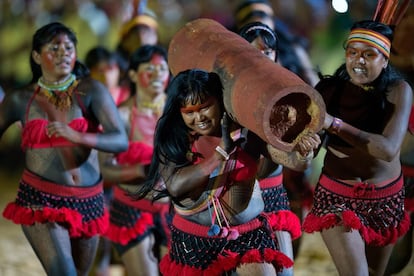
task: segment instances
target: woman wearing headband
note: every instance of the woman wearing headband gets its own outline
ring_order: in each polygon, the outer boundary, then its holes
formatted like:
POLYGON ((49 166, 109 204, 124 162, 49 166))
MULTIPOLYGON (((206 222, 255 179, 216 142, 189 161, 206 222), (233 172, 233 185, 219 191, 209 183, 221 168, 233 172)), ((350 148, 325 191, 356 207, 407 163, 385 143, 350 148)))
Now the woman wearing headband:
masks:
POLYGON ((293 152, 283 152, 269 146, 256 135, 232 121, 225 112, 223 100, 223 86, 218 74, 198 69, 190 69, 178 73, 169 85, 163 114, 158 122, 154 139, 154 152, 149 173, 149 180, 139 192, 137 196, 145 196, 154 189, 159 191, 154 199, 169 196, 174 208, 174 215, 171 225, 171 241, 168 254, 160 262, 160 274, 172 276, 225 275, 276 275, 276 271, 292 266, 292 260, 280 251, 269 225, 269 217, 263 213, 263 198, 256 175, 260 154, 269 157, 269 152, 275 161, 295 168, 305 166, 306 161, 301 156, 319 146, 320 140, 318 134, 309 134, 303 138, 293 152))
MULTIPOLYGON (((290 210, 290 205, 286 189, 283 184, 283 166, 274 162, 267 158, 262 158, 258 175, 260 187, 262 191, 262 195, 264 202, 264 210, 270 218, 270 223, 273 230, 281 251, 286 255, 293 260, 294 256, 292 244, 292 240, 295 240, 301 236, 301 224, 297 215, 290 210)), ((252 22, 243 26, 240 30, 239 35, 273 61, 277 62, 278 52, 278 38, 272 29, 268 26, 260 22, 252 22)), ((293 275, 293 267, 289 268, 285 268, 282 272, 278 273, 279 276, 293 275)))
POLYGON ((409 218, 404 209, 404 197, 403 178, 401 173, 400 148, 407 129, 412 100, 412 90, 408 83, 389 65, 389 59, 393 32, 390 26, 371 20, 354 23, 345 45, 345 63, 339 67, 333 76, 322 78, 316 87, 325 100, 327 111, 325 122, 326 135, 325 146, 327 150, 319 182, 315 190, 314 205, 303 224, 304 231, 309 232, 320 231, 323 239, 330 253, 340 275, 383 275, 394 244, 399 237, 405 234, 409 226, 409 218))

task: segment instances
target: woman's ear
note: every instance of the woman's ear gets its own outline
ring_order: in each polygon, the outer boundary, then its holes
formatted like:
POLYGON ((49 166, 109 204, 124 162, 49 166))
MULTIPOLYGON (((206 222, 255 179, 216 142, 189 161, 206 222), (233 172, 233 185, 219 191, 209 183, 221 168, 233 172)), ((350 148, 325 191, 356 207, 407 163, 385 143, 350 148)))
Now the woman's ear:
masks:
POLYGON ((383 69, 387 68, 389 62, 389 58, 388 60, 387 58, 383 66, 383 69))
POLYGON ((137 81, 137 72, 134 70, 128 70, 128 76, 130 80, 134 83, 138 82, 137 81))
POLYGON ((40 65, 41 64, 41 60, 40 55, 38 52, 34 51, 32 51, 32 57, 36 64, 40 65))

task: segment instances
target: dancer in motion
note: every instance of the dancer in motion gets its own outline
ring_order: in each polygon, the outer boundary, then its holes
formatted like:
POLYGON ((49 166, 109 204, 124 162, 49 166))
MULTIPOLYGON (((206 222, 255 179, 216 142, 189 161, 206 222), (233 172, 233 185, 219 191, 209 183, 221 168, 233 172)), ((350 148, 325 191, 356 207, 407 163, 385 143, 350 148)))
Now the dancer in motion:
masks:
POLYGON ((325 128, 327 130, 326 153, 320 178, 315 191, 314 206, 302 225, 306 232, 320 231, 323 239, 330 253, 340 275, 383 275, 393 247, 398 238, 406 233, 409 227, 409 218, 404 208, 404 191, 400 157, 400 149, 407 129, 412 101, 412 90, 408 83, 394 70, 389 61, 393 31, 387 24, 371 20, 355 22, 345 44, 345 63, 337 69, 333 77, 324 77, 316 87, 324 98, 327 109, 325 128))
POLYGON ((263 213, 264 204, 256 174, 260 156, 273 156, 273 160, 284 165, 297 168, 306 166, 305 156, 320 144, 319 135, 309 134, 303 137, 293 152, 287 153, 270 146, 251 132, 231 121, 224 108, 222 83, 218 75, 198 69, 192 69, 178 73, 169 86, 164 111, 157 125, 154 142, 154 152, 149 175, 149 180, 136 196, 142 197, 156 190, 154 200, 166 196, 171 198, 175 212, 172 223, 170 252, 162 259, 160 266, 161 273, 167 275, 221 275, 228 272, 236 272, 240 275, 276 275, 276 271, 292 266, 292 260, 279 251, 267 218, 263 213))
POLYGON ((23 231, 48 275, 88 275, 98 246, 99 236, 106 231, 108 224, 108 216, 104 209, 103 186, 98 162, 97 151, 121 152, 127 149, 128 143, 126 132, 119 124, 120 118, 110 94, 102 83, 83 76, 87 75, 87 68, 77 61, 76 49, 77 39, 73 31, 61 23, 53 22, 42 27, 34 33, 30 63, 33 76, 29 89, 8 94, 0 106, 0 134, 3 134, 10 125, 18 121, 22 123, 22 148, 25 153, 25 168, 21 178, 16 200, 7 205, 3 213, 4 217, 22 225, 23 231))

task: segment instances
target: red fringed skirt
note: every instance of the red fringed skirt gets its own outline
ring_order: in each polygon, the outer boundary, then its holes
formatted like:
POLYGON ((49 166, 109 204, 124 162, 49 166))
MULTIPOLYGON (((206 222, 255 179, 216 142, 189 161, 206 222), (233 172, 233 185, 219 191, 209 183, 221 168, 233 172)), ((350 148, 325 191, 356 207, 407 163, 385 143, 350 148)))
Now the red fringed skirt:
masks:
POLYGON ((407 232, 410 226, 410 221, 407 213, 404 209, 404 196, 403 179, 402 175, 390 183, 379 184, 377 185, 363 183, 356 185, 351 185, 333 179, 323 174, 322 174, 315 191, 314 205, 311 211, 304 220, 303 227, 304 231, 310 233, 340 225, 353 229, 358 230, 366 243, 375 246, 382 246, 394 243, 407 232))
POLYGON ((293 241, 301 236, 301 225, 300 220, 294 212, 290 211, 290 207, 286 189, 284 188, 283 183, 283 174, 281 173, 275 176, 263 179, 259 181, 262 192, 262 196, 265 204, 264 211, 269 218, 269 222, 274 232, 275 231, 286 231, 290 233, 293 241))
POLYGON ((107 238, 114 242, 122 245, 126 245, 131 241, 140 241, 153 231, 157 231, 161 244, 162 244, 167 246, 170 239, 170 232, 169 225, 172 219, 169 211, 170 207, 170 202, 152 202, 146 199, 137 200, 132 198, 128 193, 118 186, 114 186, 113 195, 110 208, 110 223, 108 231, 105 235, 107 238))
POLYGON ((293 261, 278 250, 273 238, 270 227, 266 218, 261 216, 245 224, 231 227, 237 229, 240 235, 236 240, 230 240, 217 236, 208 236, 209 226, 200 225, 189 221, 177 214, 173 218, 171 230, 172 235, 172 239, 168 254, 161 260, 160 269, 162 275, 175 276, 216 276, 221 275, 225 272, 234 270, 240 265, 246 263, 271 263, 279 270, 293 266, 293 261))
POLYGON ((108 215, 104 207, 103 184, 100 182, 92 186, 70 186, 57 184, 46 180, 26 170, 25 170, 19 185, 19 190, 15 201, 8 204, 3 212, 3 216, 17 224, 30 225, 37 223, 42 223, 53 222, 62 225, 68 229, 70 237, 75 238, 81 237, 86 238, 102 234, 107 230, 109 220, 108 215))

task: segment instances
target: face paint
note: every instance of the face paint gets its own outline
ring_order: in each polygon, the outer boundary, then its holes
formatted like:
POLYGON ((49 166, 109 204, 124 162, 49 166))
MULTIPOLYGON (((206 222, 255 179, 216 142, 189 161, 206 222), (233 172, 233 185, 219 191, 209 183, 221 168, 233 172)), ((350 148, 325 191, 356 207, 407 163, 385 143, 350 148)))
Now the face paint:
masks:
POLYGON ((41 50, 40 55, 40 65, 42 69, 42 72, 45 78, 51 81, 55 81, 67 76, 67 74, 71 73, 74 67, 76 60, 76 50, 74 44, 65 33, 57 36, 50 42, 44 45, 41 50))
POLYGON ((183 113, 189 114, 190 113, 196 112, 200 112, 200 110, 209 106, 213 104, 214 103, 214 99, 213 98, 209 98, 208 100, 201 104, 193 105, 189 104, 179 110, 183 113))
POLYGON ((210 97, 202 103, 196 104, 194 105, 190 102, 186 102, 184 106, 180 109, 183 120, 186 125, 192 130, 201 135, 213 135, 218 136, 221 134, 221 130, 220 123, 222 115, 222 111, 220 106, 216 98, 210 97))
POLYGON ((153 84, 154 81, 160 81, 162 84, 162 88, 165 89, 168 82, 169 72, 168 65, 164 57, 160 56, 162 55, 154 54, 149 62, 140 64, 138 71, 138 80, 141 87, 146 88, 153 84))

